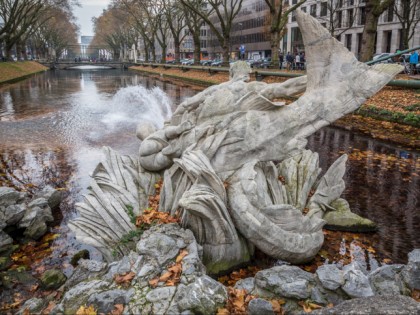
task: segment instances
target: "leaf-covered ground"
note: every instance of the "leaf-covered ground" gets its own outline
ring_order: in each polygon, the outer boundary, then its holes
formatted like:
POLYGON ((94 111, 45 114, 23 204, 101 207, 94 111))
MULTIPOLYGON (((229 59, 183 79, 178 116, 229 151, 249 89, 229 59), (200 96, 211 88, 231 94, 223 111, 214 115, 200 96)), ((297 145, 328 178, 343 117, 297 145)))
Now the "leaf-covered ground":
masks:
POLYGON ((25 61, 23 62, 0 62, 0 83, 2 83, 32 74, 43 71, 47 70, 47 68, 40 64, 36 62, 32 61, 25 61))
MULTIPOLYGON (((400 144, 417 150, 420 146, 420 90, 399 88, 397 87, 385 87, 378 93, 366 101, 359 111, 352 114, 348 115, 333 124, 339 127, 367 134, 375 138, 400 144)), ((205 71, 193 70, 184 71, 170 68, 166 69, 162 67, 155 68, 149 67, 137 66, 130 69, 146 72, 159 76, 164 80, 186 80, 192 83, 203 85, 219 84, 228 80, 230 75, 226 72, 211 74, 205 71)), ((286 78, 271 76, 264 77, 263 81, 268 83, 283 82, 286 78)), ((406 75, 398 75, 396 79, 401 80, 406 80, 411 79, 406 75)), ((255 76, 251 74, 251 80, 255 80, 255 76)), ((291 71, 294 73, 304 73, 297 71, 291 71)), ((287 72, 285 69, 281 72, 287 72)))

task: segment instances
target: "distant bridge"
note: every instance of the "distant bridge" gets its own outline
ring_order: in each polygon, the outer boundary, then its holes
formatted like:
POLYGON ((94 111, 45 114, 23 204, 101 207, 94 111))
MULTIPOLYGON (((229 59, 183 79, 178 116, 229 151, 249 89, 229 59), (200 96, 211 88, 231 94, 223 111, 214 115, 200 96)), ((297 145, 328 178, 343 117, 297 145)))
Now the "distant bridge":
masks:
POLYGON ((82 66, 96 66, 105 67, 111 69, 126 69, 131 66, 136 64, 129 62, 108 61, 102 62, 95 62, 83 61, 79 62, 71 61, 58 61, 54 62, 50 61, 41 61, 40 63, 45 66, 50 68, 51 69, 58 69, 62 70, 76 68, 82 66))

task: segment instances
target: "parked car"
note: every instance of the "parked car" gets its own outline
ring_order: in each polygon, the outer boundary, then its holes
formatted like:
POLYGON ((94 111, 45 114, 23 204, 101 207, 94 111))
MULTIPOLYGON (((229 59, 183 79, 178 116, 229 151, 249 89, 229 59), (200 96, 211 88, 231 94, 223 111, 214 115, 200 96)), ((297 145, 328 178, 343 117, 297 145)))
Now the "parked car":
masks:
POLYGON ((194 63, 194 59, 183 59, 185 60, 181 61, 181 64, 184 65, 193 65, 194 63))
POLYGON ((175 64, 175 60, 166 60, 166 64, 175 64))
MULTIPOLYGON (((372 60, 374 61, 378 59, 386 57, 391 55, 391 53, 380 53, 382 54, 378 54, 374 55, 372 60)), ((380 63, 393 63, 393 61, 391 57, 389 57, 388 59, 378 62, 380 63)))
POLYGON ((270 58, 266 58, 258 60, 254 62, 253 67, 260 68, 269 68, 271 65, 271 58, 269 57, 270 58))
POLYGON ((216 66, 221 67, 223 62, 222 60, 214 60, 211 64, 211 66, 216 66))
POLYGON ((214 60, 201 60, 200 63, 202 66, 210 66, 213 61, 214 60))

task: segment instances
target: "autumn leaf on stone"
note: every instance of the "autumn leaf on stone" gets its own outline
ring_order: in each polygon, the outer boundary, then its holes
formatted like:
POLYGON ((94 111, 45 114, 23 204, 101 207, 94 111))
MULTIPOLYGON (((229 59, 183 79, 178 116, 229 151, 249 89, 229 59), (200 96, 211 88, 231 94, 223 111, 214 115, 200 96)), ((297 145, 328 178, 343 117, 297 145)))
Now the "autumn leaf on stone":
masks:
POLYGON ((278 315, 283 315, 285 314, 285 310, 282 307, 283 304, 285 304, 285 302, 284 300, 280 300, 272 299, 274 300, 270 300, 270 302, 272 305, 274 313, 278 315))
POLYGON ((92 305, 88 307, 84 306, 82 306, 77 310, 76 315, 97 315, 97 313, 93 305, 92 305))
POLYGON ((134 272, 130 272, 128 273, 127 273, 115 275, 114 279, 115 283, 121 285, 126 286, 130 285, 130 284, 132 280, 135 276, 135 274, 134 272))
POLYGON ((176 263, 177 263, 181 262, 184 257, 188 255, 188 251, 184 249, 183 249, 177 257, 176 259, 176 263))

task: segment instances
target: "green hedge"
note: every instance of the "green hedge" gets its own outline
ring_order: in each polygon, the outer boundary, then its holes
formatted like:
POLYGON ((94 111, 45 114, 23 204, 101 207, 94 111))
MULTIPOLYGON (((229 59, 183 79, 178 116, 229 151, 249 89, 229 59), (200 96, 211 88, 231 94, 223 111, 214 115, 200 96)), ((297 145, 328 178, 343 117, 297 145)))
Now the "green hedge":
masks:
MULTIPOLYGON (((356 114, 363 116, 374 118, 379 120, 383 120, 403 124, 410 125, 416 127, 420 127, 420 115, 412 112, 408 113, 404 113, 391 111, 386 109, 381 109, 374 106, 363 106, 356 111, 356 114)), ((406 107, 407 111, 415 111, 419 110, 420 104, 417 104, 406 107)))

